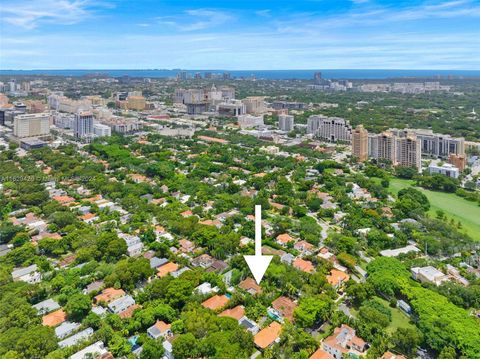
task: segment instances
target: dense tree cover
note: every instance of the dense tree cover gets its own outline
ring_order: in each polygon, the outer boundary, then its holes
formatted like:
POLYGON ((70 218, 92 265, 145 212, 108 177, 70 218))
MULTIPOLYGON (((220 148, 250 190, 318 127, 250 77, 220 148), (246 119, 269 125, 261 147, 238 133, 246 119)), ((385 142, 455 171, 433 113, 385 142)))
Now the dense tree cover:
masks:
POLYGON ((239 326, 236 320, 226 317, 218 317, 211 311, 195 305, 190 305, 180 316, 183 329, 173 342, 173 351, 175 358, 184 359, 195 357, 228 358, 249 358, 253 350, 253 342, 252 335, 239 326))
POLYGON ((404 295, 411 305, 418 319, 417 324, 428 346, 438 351, 449 345, 453 345, 466 357, 473 357, 480 352, 480 329, 479 322, 466 311, 453 304, 445 297, 431 290, 423 288, 409 278, 409 273, 399 260, 392 258, 385 258, 381 257, 370 263, 367 268, 369 274, 368 281, 380 292, 391 296, 396 295, 404 295))
POLYGON ((449 302, 445 297, 430 290, 418 286, 406 285, 403 289, 403 294, 409 299, 413 309, 418 317, 418 324, 419 328, 424 335, 425 339, 429 346, 438 351, 440 351, 445 347, 452 344, 466 357, 473 358, 480 353, 480 324, 479 320, 472 316, 466 311, 449 302))
POLYGON ((324 321, 328 319, 332 311, 333 303, 332 299, 325 295, 317 295, 319 296, 306 297, 302 297, 297 308, 295 309, 294 313, 295 323, 301 327, 306 328, 312 327, 320 321, 324 321))

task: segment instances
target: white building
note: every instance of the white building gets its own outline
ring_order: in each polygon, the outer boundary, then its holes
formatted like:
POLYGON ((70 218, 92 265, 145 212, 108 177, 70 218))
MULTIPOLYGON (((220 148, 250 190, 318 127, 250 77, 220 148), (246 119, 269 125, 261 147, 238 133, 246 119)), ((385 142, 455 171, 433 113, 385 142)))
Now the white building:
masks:
POLYGON ((263 115, 259 116, 255 116, 246 114, 247 115, 241 115, 237 117, 238 119, 238 123, 241 129, 250 128, 264 125, 264 120, 263 115))
POLYGON ((76 138, 87 138, 92 136, 94 132, 93 127, 93 114, 88 111, 82 111, 84 112, 79 112, 75 114, 74 125, 74 134, 76 138))
POLYGON ((442 272, 431 266, 427 266, 425 267, 415 267, 411 268, 411 271, 413 279, 417 280, 423 283, 430 283, 434 284, 438 286, 445 281, 448 281, 448 276, 442 272))
POLYGON ((446 163, 441 166, 440 166, 434 164, 430 164, 428 168, 430 174, 440 174, 449 177, 454 178, 458 178, 460 173, 459 169, 451 164, 446 163))
POLYGON ((12 273, 11 272, 13 281, 21 281, 26 282, 32 284, 39 283, 41 280, 41 275, 42 274, 37 271, 37 266, 38 265, 34 264, 28 267, 20 268, 15 269, 12 273))
POLYGON ((334 117, 328 117, 320 115, 313 115, 308 118, 307 123, 307 133, 312 134, 319 138, 329 142, 350 142, 352 135, 352 128, 350 122, 342 118, 334 117))
POLYGON ((281 131, 289 132, 293 130, 294 128, 294 117, 295 116, 291 115, 282 114, 278 116, 279 121, 278 122, 278 126, 281 131))
POLYGON ((107 137, 111 136, 111 129, 109 126, 97 123, 93 125, 93 129, 95 136, 102 137, 107 137))
POLYGON ((13 132, 14 136, 20 138, 38 136, 44 136, 49 135, 50 131, 49 113, 37 113, 35 114, 22 114, 15 116, 14 121, 13 132))

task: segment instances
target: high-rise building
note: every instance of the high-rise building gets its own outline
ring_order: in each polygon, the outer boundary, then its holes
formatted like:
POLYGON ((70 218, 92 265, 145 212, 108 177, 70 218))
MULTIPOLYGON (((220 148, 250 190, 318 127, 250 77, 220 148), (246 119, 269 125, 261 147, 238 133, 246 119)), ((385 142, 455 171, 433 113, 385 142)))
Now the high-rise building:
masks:
POLYGON ((14 117, 13 133, 15 137, 21 138, 39 136, 45 136, 50 134, 50 128, 49 113, 37 113, 35 114, 19 114, 14 117))
POLYGON ((409 167, 414 167, 421 172, 421 142, 414 133, 410 133, 405 136, 400 137, 396 137, 396 149, 397 151, 395 165, 409 167))
POLYGON ((278 122, 278 126, 281 131, 289 132, 293 130, 294 128, 294 116, 292 115, 280 114, 278 117, 279 121, 278 122))
POLYGON ((413 133, 420 139, 421 145, 422 155, 427 157, 448 159, 448 158, 451 153, 461 156, 465 154, 465 141, 463 137, 456 138, 449 135, 439 134, 435 133, 431 130, 419 129, 406 129, 402 130, 392 129, 398 136, 406 136, 407 133, 413 133))
POLYGON ((377 155, 376 159, 386 160, 390 161, 395 165, 396 159, 396 146, 395 135, 390 131, 385 131, 377 136, 377 155))
POLYGON ((252 97, 247 97, 241 101, 246 105, 246 113, 248 114, 259 115, 257 114, 262 114, 267 111, 266 110, 265 100, 263 96, 250 96, 252 97))
POLYGON ((342 118, 334 117, 327 117, 320 115, 311 115, 307 120, 307 133, 314 134, 314 136, 329 142, 351 142, 352 128, 348 121, 342 118))
POLYGON ((362 125, 358 125, 355 129, 352 134, 352 156, 356 157, 360 162, 365 162, 368 158, 368 147, 369 139, 368 132, 362 125))
POLYGON ((79 112, 75 114, 74 123, 74 137, 81 139, 87 139, 91 137, 94 133, 93 124, 93 114, 88 111, 82 111, 84 112, 79 112))
POLYGON ((134 110, 141 111, 145 109, 146 102, 144 97, 142 96, 128 96, 127 101, 127 105, 130 110, 134 110))
POLYGON ((419 172, 421 169, 421 143, 414 133, 400 133, 393 130, 389 130, 380 134, 368 135, 368 154, 371 158, 390 161, 395 166, 415 167, 419 172))
POLYGON ((321 84, 322 82, 322 76, 321 72, 315 72, 314 75, 314 83, 317 84, 321 84))

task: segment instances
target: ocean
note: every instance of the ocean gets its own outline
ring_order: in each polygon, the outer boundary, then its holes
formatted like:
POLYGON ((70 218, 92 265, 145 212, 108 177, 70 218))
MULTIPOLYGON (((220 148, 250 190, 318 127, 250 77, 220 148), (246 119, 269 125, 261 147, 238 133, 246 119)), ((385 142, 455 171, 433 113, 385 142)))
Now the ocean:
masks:
POLYGON ((158 78, 171 78, 176 76, 179 71, 186 71, 191 77, 196 73, 204 75, 206 72, 214 74, 221 74, 227 71, 232 77, 241 78, 254 77, 258 79, 312 79, 315 72, 321 72, 323 78, 330 79, 378 79, 401 78, 445 78, 449 77, 480 78, 480 70, 412 70, 360 69, 342 69, 308 70, 205 70, 155 69, 132 70, 126 69, 113 69, 109 70, 101 69, 77 70, 79 69, 47 70, 0 70, 0 75, 6 76, 11 75, 37 75, 60 76, 81 76, 93 74, 104 74, 114 77, 120 77, 124 76, 135 77, 158 78))

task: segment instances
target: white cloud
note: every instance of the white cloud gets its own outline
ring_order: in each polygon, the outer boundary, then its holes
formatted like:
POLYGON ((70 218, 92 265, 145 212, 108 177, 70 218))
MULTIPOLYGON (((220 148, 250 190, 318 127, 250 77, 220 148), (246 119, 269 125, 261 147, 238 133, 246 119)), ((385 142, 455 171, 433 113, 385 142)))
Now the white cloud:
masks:
POLYGON ((102 2, 87 0, 34 0, 32 1, 24 0, 1 4, 2 20, 8 24, 26 29, 33 29, 42 23, 69 25, 78 23, 93 15, 94 8, 103 7, 110 7, 110 4, 102 2))
POLYGON ((224 24, 234 19, 234 17, 228 13, 223 11, 206 9, 192 9, 184 11, 183 15, 173 16, 168 16, 156 17, 159 24, 165 25, 173 27, 179 31, 186 32, 203 30, 213 28, 224 24))

